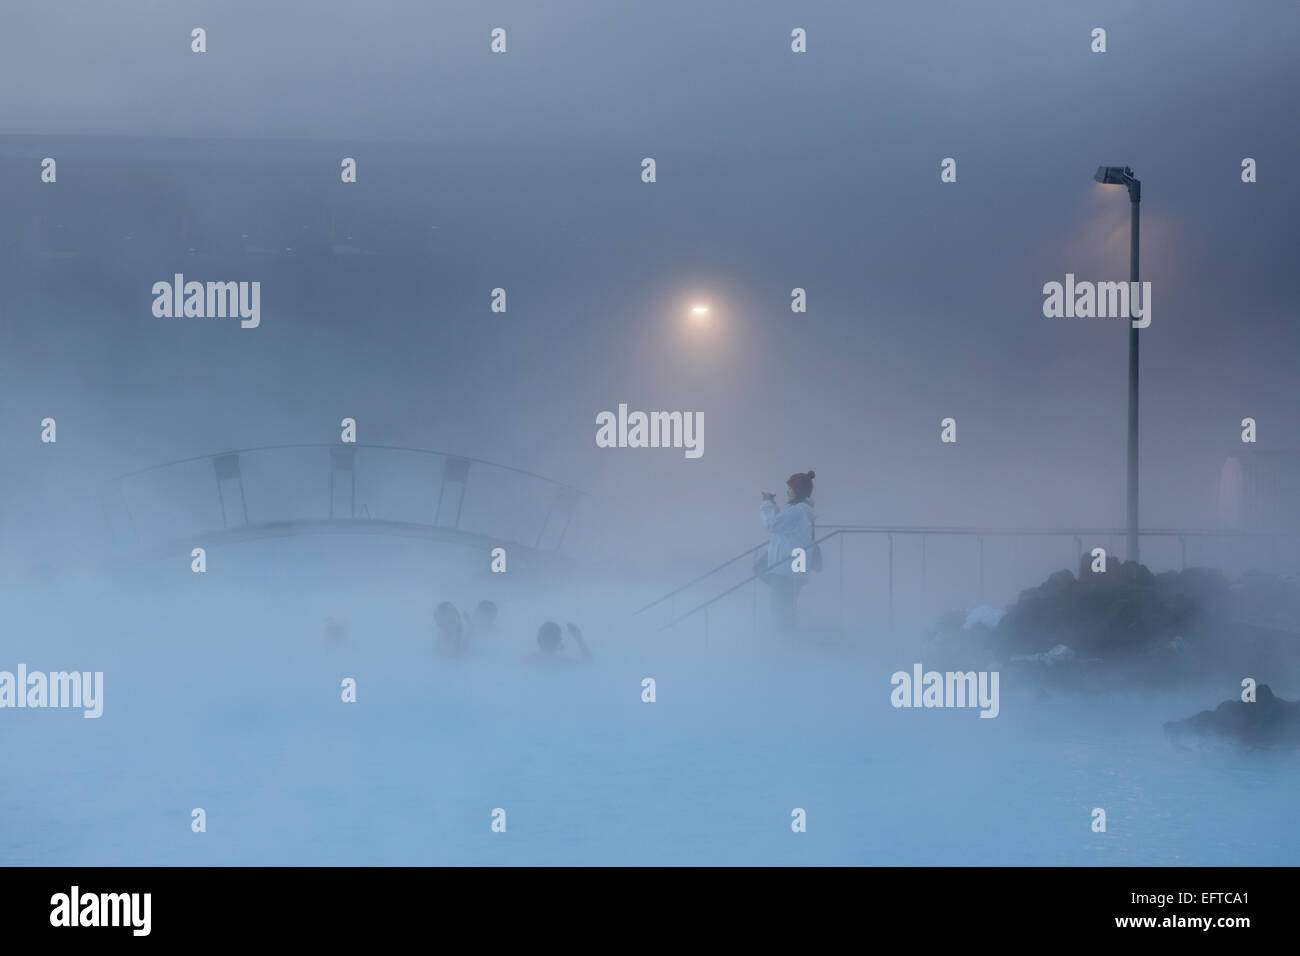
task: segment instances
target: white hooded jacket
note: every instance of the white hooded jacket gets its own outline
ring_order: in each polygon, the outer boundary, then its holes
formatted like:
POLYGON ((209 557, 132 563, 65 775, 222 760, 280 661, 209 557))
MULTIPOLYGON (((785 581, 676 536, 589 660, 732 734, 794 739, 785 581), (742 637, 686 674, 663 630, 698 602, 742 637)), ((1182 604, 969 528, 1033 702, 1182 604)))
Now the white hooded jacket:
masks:
POLYGON ((808 498, 779 512, 772 501, 764 500, 760 506, 760 517, 765 527, 772 535, 768 550, 767 565, 770 573, 782 574, 791 576, 795 574, 791 566, 792 553, 795 547, 809 549, 814 542, 814 516, 812 499, 808 498))

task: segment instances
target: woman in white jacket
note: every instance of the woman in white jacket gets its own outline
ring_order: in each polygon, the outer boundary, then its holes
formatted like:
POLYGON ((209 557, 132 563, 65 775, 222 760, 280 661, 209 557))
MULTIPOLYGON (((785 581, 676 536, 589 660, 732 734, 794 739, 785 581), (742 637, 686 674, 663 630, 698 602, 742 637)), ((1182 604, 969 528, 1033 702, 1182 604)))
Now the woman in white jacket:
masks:
POLYGON ((763 492, 759 516, 771 536, 765 565, 759 567, 770 589, 772 621, 779 632, 787 634, 794 630, 795 608, 799 589, 805 581, 805 572, 794 571, 792 554, 795 548, 803 548, 806 554, 813 546, 815 529, 812 494, 815 471, 791 475, 787 482, 787 508, 779 510, 772 493, 763 492))

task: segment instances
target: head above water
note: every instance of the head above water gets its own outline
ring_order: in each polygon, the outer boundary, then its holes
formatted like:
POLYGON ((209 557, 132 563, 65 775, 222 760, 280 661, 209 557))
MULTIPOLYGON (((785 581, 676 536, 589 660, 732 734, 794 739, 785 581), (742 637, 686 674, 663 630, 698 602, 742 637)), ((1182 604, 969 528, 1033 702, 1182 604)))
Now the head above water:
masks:
POLYGON ((497 615, 497 607, 494 601, 488 600, 481 600, 473 612, 473 616, 476 623, 490 625, 495 623, 497 615))
POLYGON ((537 639, 540 648, 545 652, 553 653, 560 648, 562 633, 558 624, 548 620, 539 628, 537 639))
POLYGON ((794 504, 809 498, 813 490, 813 480, 816 474, 812 469, 805 473, 797 473, 790 476, 787 481, 787 499, 789 503, 794 504))
POLYGON ((435 623, 439 630, 446 632, 459 632, 461 625, 461 618, 459 612, 454 605, 449 602, 441 602, 435 612, 435 623))

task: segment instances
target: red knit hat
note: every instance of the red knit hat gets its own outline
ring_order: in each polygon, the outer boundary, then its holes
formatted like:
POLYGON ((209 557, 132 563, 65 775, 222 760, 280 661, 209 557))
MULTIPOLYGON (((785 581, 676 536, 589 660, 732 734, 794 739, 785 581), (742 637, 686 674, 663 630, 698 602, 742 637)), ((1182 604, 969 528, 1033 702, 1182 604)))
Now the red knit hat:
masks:
POLYGON ((796 498, 801 499, 807 498, 811 496, 813 489, 813 481, 815 474, 814 470, 810 470, 806 473, 797 473, 790 476, 787 481, 788 486, 793 490, 796 498))

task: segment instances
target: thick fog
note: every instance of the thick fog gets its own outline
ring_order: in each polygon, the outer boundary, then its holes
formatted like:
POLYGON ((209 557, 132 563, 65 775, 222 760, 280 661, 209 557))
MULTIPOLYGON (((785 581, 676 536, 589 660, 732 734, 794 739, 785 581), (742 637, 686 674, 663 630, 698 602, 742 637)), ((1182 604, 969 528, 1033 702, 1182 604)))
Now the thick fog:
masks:
MULTIPOLYGON (((1145 784, 1110 791, 1135 825, 1099 862, 1179 862, 1156 820, 1185 783, 1208 771, 1247 817, 1284 825, 1273 774, 1294 782, 1295 764, 1199 764, 1169 752, 1159 726, 1236 696, 1244 669, 1288 699, 1300 696, 1292 643, 1231 644, 1242 621, 1295 635, 1300 557, 1295 226, 1300 201, 1294 6, 1203 2, 844 5, 717 2, 424 4, 391 0, 300 8, 130 1, 104 6, 5 4, 0 11, 0 558, 10 635, 1 666, 105 672, 104 718, 21 713, 34 793, 59 793, 56 740, 91 759, 101 734, 114 760, 84 778, 132 809, 132 843, 9 847, 21 862, 475 862, 476 844, 412 851, 402 832, 517 806, 527 851, 488 862, 702 862, 684 815, 730 805, 747 825, 809 802, 863 806, 861 846, 714 843, 717 860, 733 862, 1089 862, 1086 812, 1107 794, 1086 782, 1121 765, 1145 784), (1141 331, 1141 527, 1176 532, 1142 539, 1150 570, 1221 570, 1225 589, 1150 626, 1161 648, 1192 641, 1205 672, 1146 695, 1147 657, 1095 698, 1080 685, 1004 675, 1000 721, 959 710, 923 725, 890 704, 890 675, 914 664, 995 668, 1053 649, 1007 607, 1097 547, 1124 556, 1128 320, 1044 317, 1046 282, 1128 280, 1130 207, 1125 190, 1093 182, 1098 165, 1130 165, 1142 182, 1141 279, 1151 283, 1150 325, 1141 331), (759 496, 812 469, 817 526, 930 527, 936 534, 840 534, 799 600, 803 646, 773 639, 748 550, 766 541, 759 496), (970 781, 973 815, 1027 781, 1065 745, 1085 777, 1052 777, 992 842, 959 843, 988 818, 953 819, 932 843, 881 834, 911 807, 905 792, 873 788, 880 775, 970 781), (156 284, 183 281, 259 283, 257 323, 160 313, 156 284), (697 448, 600 447, 597 416, 620 409, 694 416, 697 448), (430 649, 439 602, 470 612, 482 598, 499 603, 499 639, 449 663, 430 649), (580 624, 595 655, 590 667, 540 682, 527 663, 545 620, 580 624), (186 815, 205 800, 246 824, 238 840, 188 853, 186 815), (344 816, 396 802, 378 845, 358 831, 324 858, 315 842, 344 816), (539 822, 585 787, 609 796, 583 825, 539 822), (246 757, 268 791, 235 794, 228 777, 246 757), (360 724, 339 716, 341 679, 356 678, 360 724), (317 814, 277 843, 274 835, 301 800, 317 814), (356 465, 331 466, 347 428, 355 423, 356 465), (966 654, 960 634, 992 634, 988 648, 966 654), (449 458, 470 460, 467 482, 446 479, 449 458), (235 476, 209 457, 243 449, 235 476), (962 757, 987 732, 989 764, 962 757), (639 697, 647 675, 661 686, 654 708, 639 697), (807 53, 791 52, 793 28, 806 29, 807 53)), ((1224 842, 1283 863, 1261 832, 1225 834, 1224 842)), ((22 818, 41 802, 13 792, 5 806, 22 818)), ((1197 588, 1164 578, 1180 601, 1197 588)))
POLYGON ((1041 287, 1070 273, 1097 280, 1126 279, 1128 202, 1091 179, 1097 164, 1130 164, 1144 181, 1142 278, 1153 282, 1154 318, 1142 337, 1142 524, 1160 528, 1213 524, 1221 469, 1249 415, 1269 447, 1295 447, 1293 265, 1296 60, 1287 37, 1296 13, 1278 5, 1244 18, 1223 4, 1107 5, 1069 13, 1026 2, 993 12, 958 3, 869 11, 817 4, 798 11, 810 52, 790 54, 791 13, 778 5, 666 3, 640 9, 502 4, 485 11, 407 4, 328 5, 311 18, 254 4, 180 7, 130 3, 107 10, 7 6, 0 44, 7 235, 61 224, 78 256, 6 278, 3 295, 7 511, 65 511, 67 502, 30 496, 55 478, 29 438, 42 417, 61 419, 63 457, 83 451, 107 473, 235 446, 334 439, 340 417, 356 417, 363 441, 418 445, 515 464, 599 494, 609 549, 643 557, 725 557, 754 542, 752 505, 793 471, 818 470, 821 520, 845 523, 1110 527, 1123 525, 1127 345, 1123 321, 1044 319, 1041 287), (149 286, 178 272, 203 280, 261 280, 262 326, 155 320, 149 286), (594 415, 628 406, 704 413, 704 456, 596 448, 594 415), (331 220, 374 258, 312 254, 223 261, 218 248, 244 234, 266 249, 325 245, 331 220), (709 334, 692 336, 685 311, 698 297, 715 309, 709 334), (1258 160, 1260 182, 1244 186, 1237 173, 1243 156, 1258 160), (39 160, 60 160, 57 187, 40 182, 39 160), (1092 26, 1108 28, 1108 53, 1088 51, 1092 26), (939 421, 957 418, 957 445, 939 444, 939 421), (341 157, 358 159, 358 182, 339 183, 341 157), (209 52, 190 53, 190 28, 205 26, 209 52), (492 27, 508 29, 508 53, 489 52, 492 27), (943 158, 958 160, 958 183, 939 183, 943 158), (790 313, 792 288, 807 289, 808 313, 790 313), (508 312, 490 312, 490 290, 507 289, 508 312), (658 161, 658 182, 640 182, 643 157, 658 161))

